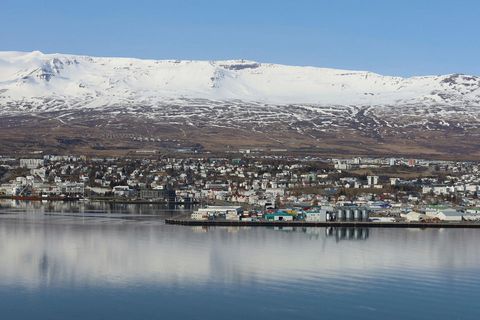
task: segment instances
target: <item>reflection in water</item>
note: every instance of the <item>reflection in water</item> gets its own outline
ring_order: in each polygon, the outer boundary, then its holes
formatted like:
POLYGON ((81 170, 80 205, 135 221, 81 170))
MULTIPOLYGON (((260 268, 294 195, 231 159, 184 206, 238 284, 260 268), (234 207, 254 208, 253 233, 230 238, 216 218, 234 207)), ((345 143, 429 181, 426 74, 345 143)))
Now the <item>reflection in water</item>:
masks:
MULTIPOLYGON (((327 227, 323 228, 305 227, 295 227, 289 226, 285 227, 281 226, 277 226, 273 227, 266 227, 266 229, 272 229, 276 231, 293 232, 302 232, 307 234, 311 236, 316 236, 317 239, 324 235, 328 237, 334 237, 337 241, 346 240, 364 240, 368 239, 370 230, 369 228, 361 227, 327 227)), ((204 227, 205 230, 208 230, 208 227, 204 227)), ((234 227, 236 231, 239 227, 234 227)))
POLYGON ((123 203, 78 201, 74 202, 50 201, 24 201, 0 199, 0 214, 17 213, 63 213, 70 214, 75 213, 87 215, 104 214, 123 214, 146 215, 160 214, 164 215, 168 214, 172 216, 178 214, 178 211, 191 211, 193 207, 187 206, 182 206, 155 204, 141 204, 123 203))
POLYGON ((45 216, 40 220, 26 221, 20 216, 16 218, 3 218, 0 224, 0 283, 22 283, 28 286, 68 282, 97 284, 105 282, 115 286, 138 282, 178 282, 190 285, 207 281, 228 282, 239 277, 253 281, 272 281, 283 275, 295 275, 302 278, 329 279, 343 277, 346 271, 354 271, 368 279, 379 272, 398 272, 398 269, 414 266, 416 270, 451 268, 477 268, 480 264, 480 251, 477 246, 480 236, 475 230, 412 230, 402 229, 390 230, 380 229, 370 230, 347 228, 326 229, 322 228, 309 228, 292 232, 277 232, 273 229, 253 228, 246 229, 232 228, 210 228, 206 229, 164 225, 160 220, 132 221, 90 218, 58 217, 45 216), (338 242, 344 239, 361 239, 370 234, 369 242, 338 242))
MULTIPOLYGON (((208 301, 216 301, 217 308, 228 308, 237 310, 229 317, 241 319, 249 309, 252 316, 276 314, 276 318, 289 315, 287 308, 296 312, 296 318, 316 319, 319 313, 329 316, 341 314, 359 318, 372 308, 389 318, 392 310, 399 313, 399 319, 408 317, 399 301, 422 304, 417 319, 458 314, 454 308, 449 314, 443 305, 432 311, 441 299, 455 299, 455 308, 473 301, 480 293, 480 284, 476 276, 480 270, 480 233, 476 230, 328 228, 295 228, 284 230, 257 227, 247 228, 214 228, 167 226, 159 217, 172 214, 152 207, 136 211, 146 215, 156 213, 155 217, 139 220, 112 218, 107 214, 98 217, 84 216, 45 215, 40 213, 11 213, 10 209, 1 210, 10 213, 0 214, 0 295, 4 288, 10 288, 9 293, 22 288, 43 297, 54 288, 64 291, 81 290, 79 294, 88 296, 99 290, 115 289, 116 295, 124 291, 133 307, 140 301, 131 298, 146 290, 153 290, 153 296, 182 294, 183 300, 204 302, 197 306, 205 315, 226 314, 231 310, 208 311, 208 301), (273 297, 281 297, 284 302, 272 301, 273 297), (258 301, 269 301, 268 307, 258 301)), ((153 310, 158 303, 143 305, 144 310, 153 310)), ((468 313, 463 319, 474 319, 477 314, 468 313)), ((55 298, 45 300, 43 304, 57 303, 55 298)), ((117 314, 118 319, 137 317, 117 314)), ((111 301, 112 297, 102 296, 102 302, 111 301)), ((22 303, 23 299, 20 295, 14 302, 22 303)), ((100 302, 89 302, 100 308, 100 302)), ((90 319, 92 314, 83 314, 90 319)))
POLYGON ((334 237, 337 241, 344 240, 364 240, 368 239, 369 235, 369 228, 353 227, 328 227, 324 229, 327 236, 334 237))

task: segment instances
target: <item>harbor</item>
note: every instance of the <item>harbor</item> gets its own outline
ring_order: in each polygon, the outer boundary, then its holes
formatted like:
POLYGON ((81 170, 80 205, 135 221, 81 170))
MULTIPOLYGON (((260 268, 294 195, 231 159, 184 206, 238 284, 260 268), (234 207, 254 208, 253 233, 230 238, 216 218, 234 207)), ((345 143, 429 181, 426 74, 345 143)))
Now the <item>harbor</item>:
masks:
POLYGON ((418 222, 374 222, 352 221, 340 221, 318 222, 294 221, 238 221, 216 220, 196 220, 180 217, 178 218, 166 219, 164 223, 171 225, 195 226, 226 227, 303 227, 329 227, 376 228, 414 228, 418 229, 433 228, 439 229, 442 228, 451 228, 480 229, 480 223, 464 222, 438 222, 434 223, 418 222))
POLYGON ((208 226, 235 226, 296 227, 323 227, 370 228, 418 228, 422 229, 429 228, 480 228, 480 223, 476 215, 472 216, 471 213, 456 211, 446 215, 430 208, 395 216, 386 216, 380 211, 375 211, 372 207, 351 205, 345 206, 328 206, 301 207, 257 210, 245 210, 240 206, 210 206, 199 208, 189 215, 185 214, 166 219, 165 223, 173 225, 208 226), (411 217, 414 212, 416 217, 411 217))

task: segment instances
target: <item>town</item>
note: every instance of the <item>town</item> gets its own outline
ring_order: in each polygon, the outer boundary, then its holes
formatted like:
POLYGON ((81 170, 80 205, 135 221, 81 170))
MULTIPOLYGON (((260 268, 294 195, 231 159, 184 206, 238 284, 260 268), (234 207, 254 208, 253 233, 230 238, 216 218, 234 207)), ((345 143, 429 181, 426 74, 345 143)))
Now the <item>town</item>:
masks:
POLYGON ((349 159, 327 159, 308 156, 268 155, 242 151, 235 154, 226 154, 215 156, 208 154, 119 158, 99 158, 83 156, 63 156, 38 154, 26 158, 4 156, 0 157, 0 197, 21 201, 106 201, 132 203, 156 203, 191 207, 194 211, 188 218, 194 220, 265 221, 300 221, 313 222, 336 221, 407 222, 445 222, 480 221, 480 164, 476 162, 466 162, 418 159, 357 157, 349 159))

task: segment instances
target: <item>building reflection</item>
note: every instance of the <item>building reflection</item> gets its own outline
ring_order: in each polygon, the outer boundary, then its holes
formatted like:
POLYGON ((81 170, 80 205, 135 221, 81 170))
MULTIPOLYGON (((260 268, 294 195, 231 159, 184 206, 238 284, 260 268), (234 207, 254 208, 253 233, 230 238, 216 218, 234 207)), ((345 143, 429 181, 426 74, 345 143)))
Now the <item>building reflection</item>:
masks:
MULTIPOLYGON (((465 270, 477 270, 480 263, 480 234, 476 230, 406 229, 330 228, 223 228, 189 227, 164 225, 162 218, 140 220, 120 218, 110 219, 106 216, 94 217, 37 214, 37 204, 31 204, 35 208, 29 213, 0 214, 0 286, 20 284, 32 288, 46 286, 79 285, 131 286, 145 283, 178 286, 202 285, 213 282, 217 283, 246 282, 272 283, 280 279, 293 278, 328 282, 334 279, 343 279, 346 273, 355 273, 365 280, 374 279, 381 273, 393 273, 404 272, 403 266, 415 266, 408 271, 423 276, 427 270, 443 270, 457 274, 465 270)), ((147 206, 142 209, 145 214, 159 215, 159 209, 147 206)), ((56 207, 53 210, 69 210, 56 207)), ((125 206, 127 213, 131 207, 125 206)), ((44 207, 38 210, 51 210, 44 207)))
POLYGON ((334 237, 337 241, 348 240, 364 240, 368 239, 369 235, 369 228, 353 227, 325 227, 325 233, 327 237, 334 237))
POLYGON ((194 208, 190 206, 180 206, 159 204, 151 203, 153 204, 146 203, 140 204, 97 201, 94 202, 86 201, 66 202, 62 201, 24 201, 4 199, 0 199, 0 213, 60 213, 92 215, 99 214, 121 214, 144 215, 154 215, 159 213, 174 216, 180 211, 185 211, 190 212, 194 208))

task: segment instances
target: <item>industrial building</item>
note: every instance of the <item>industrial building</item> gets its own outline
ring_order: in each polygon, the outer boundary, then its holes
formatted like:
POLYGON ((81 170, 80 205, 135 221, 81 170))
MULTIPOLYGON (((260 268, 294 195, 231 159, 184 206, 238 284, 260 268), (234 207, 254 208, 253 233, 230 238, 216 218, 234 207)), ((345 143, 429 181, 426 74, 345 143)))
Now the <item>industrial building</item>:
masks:
POLYGON ((340 221, 369 221, 369 211, 366 207, 347 206, 338 208, 336 213, 335 220, 340 221))

